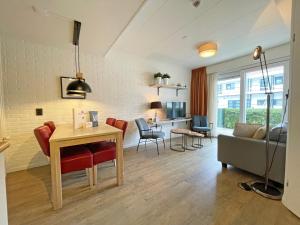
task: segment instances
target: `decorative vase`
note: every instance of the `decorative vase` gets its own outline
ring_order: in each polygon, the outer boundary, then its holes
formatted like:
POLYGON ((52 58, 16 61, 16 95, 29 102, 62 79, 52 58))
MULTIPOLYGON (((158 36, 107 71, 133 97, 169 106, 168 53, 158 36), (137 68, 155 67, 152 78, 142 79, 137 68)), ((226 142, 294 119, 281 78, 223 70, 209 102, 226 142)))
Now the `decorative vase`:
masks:
POLYGON ((163 81, 164 85, 168 85, 169 83, 169 78, 164 78, 163 81))
POLYGON ((162 78, 160 77, 156 77, 155 80, 155 84, 160 85, 162 80, 162 78))

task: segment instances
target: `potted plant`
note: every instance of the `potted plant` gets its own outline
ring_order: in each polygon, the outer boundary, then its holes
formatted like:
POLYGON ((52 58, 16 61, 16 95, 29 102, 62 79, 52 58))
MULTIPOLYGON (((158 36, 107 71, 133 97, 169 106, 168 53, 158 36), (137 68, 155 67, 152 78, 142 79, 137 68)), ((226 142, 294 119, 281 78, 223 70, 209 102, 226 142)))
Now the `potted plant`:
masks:
POLYGON ((168 85, 169 83, 169 79, 172 77, 168 74, 164 74, 162 77, 164 85, 168 85))
POLYGON ((155 74, 154 73, 155 84, 161 84, 162 78, 163 75, 159 72, 155 74))

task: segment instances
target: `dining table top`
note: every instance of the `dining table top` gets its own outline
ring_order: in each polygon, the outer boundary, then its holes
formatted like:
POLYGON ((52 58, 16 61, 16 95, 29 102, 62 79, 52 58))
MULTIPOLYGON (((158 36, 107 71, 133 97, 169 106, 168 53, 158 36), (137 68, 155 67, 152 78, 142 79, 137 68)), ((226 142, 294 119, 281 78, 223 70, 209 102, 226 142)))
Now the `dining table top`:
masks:
POLYGON ((109 125, 103 123, 96 127, 84 128, 74 129, 73 125, 71 124, 58 125, 48 141, 51 142, 63 141, 67 140, 84 138, 97 136, 102 135, 107 135, 114 134, 120 132, 121 134, 122 130, 119 129, 109 125))

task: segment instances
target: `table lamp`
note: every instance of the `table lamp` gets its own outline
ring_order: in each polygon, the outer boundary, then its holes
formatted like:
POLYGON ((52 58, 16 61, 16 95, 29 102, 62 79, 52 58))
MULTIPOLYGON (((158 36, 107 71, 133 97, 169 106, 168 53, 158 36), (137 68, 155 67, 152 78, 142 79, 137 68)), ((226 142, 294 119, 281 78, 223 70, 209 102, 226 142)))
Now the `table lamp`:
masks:
MULTIPOLYGON (((150 109, 160 109, 162 108, 162 103, 159 101, 154 101, 156 102, 151 102, 150 105, 150 109)), ((153 122, 157 122, 157 111, 155 110, 155 116, 153 122)))

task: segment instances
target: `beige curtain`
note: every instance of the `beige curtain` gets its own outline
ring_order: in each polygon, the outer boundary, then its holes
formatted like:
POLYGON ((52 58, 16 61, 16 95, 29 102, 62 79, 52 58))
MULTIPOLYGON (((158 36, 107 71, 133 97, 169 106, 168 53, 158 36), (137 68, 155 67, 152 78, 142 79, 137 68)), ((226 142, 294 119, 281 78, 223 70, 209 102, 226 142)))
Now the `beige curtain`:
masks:
POLYGON ((191 111, 191 115, 207 115, 207 97, 208 93, 207 86, 207 78, 206 67, 196 69, 192 70, 191 87, 191 105, 190 103, 191 111))

